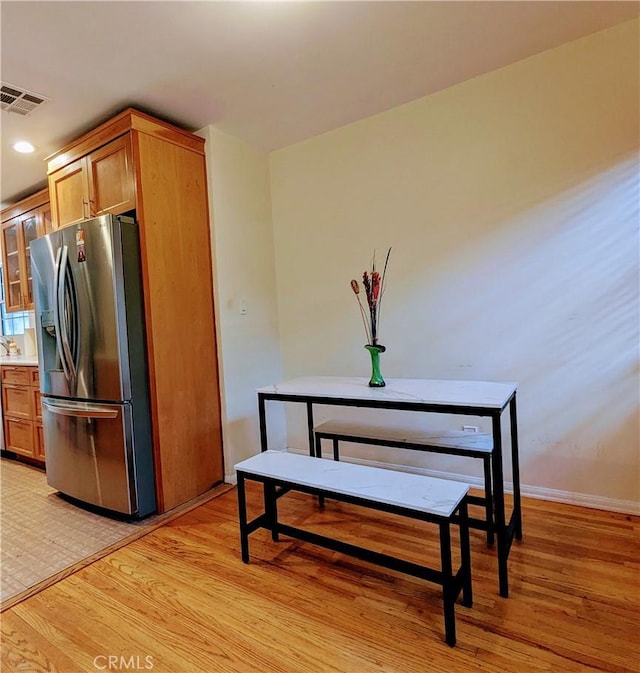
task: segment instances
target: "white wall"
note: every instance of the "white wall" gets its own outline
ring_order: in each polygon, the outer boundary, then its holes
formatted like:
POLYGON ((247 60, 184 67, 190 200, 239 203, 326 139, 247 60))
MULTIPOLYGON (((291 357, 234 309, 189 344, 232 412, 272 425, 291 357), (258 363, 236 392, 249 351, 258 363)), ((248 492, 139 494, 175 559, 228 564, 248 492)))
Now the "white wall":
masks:
MULTIPOLYGON (((639 511, 638 286, 638 21, 632 21, 549 51, 427 97, 270 154, 271 186, 280 335, 285 378, 311 374, 369 376, 363 329, 349 282, 365 270, 374 247, 380 254, 393 245, 380 337, 387 347, 381 370, 385 376, 518 381, 522 479, 526 493, 627 511, 639 511)), ((361 448, 361 457, 473 475, 481 473, 458 459, 361 448)), ((302 449, 307 441, 302 417, 291 411, 288 444, 302 449)), ((447 419, 458 428, 461 419, 447 419)))
MULTIPOLYGON (((256 388, 280 380, 282 375, 278 328, 268 159, 267 155, 208 125, 198 133, 206 139, 207 168, 209 189, 219 362, 221 375, 225 474, 228 481, 235 480, 233 465, 241 460, 257 453, 259 449, 256 388)), ((284 413, 276 408, 269 412, 269 439, 272 446, 285 446, 284 413)))

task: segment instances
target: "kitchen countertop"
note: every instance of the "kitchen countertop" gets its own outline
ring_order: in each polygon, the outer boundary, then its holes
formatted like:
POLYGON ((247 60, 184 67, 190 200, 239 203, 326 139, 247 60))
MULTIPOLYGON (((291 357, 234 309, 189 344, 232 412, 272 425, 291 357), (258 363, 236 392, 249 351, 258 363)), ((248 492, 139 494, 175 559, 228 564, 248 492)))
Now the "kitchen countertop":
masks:
POLYGON ((15 355, 8 356, 3 354, 4 355, 0 355, 0 365, 32 366, 38 366, 38 360, 37 356, 15 355))

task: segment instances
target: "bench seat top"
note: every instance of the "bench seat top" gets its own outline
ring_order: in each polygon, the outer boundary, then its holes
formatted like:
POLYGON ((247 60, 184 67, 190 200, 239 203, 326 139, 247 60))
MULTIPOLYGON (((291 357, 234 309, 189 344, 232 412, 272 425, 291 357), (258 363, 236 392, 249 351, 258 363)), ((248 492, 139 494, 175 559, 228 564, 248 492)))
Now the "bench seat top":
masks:
POLYGON ((397 443, 418 444, 448 448, 468 449, 478 452, 492 453, 493 448, 493 440, 490 433, 481 433, 460 431, 440 430, 424 428, 409 428, 396 424, 367 423, 335 420, 329 420, 314 427, 314 432, 381 440, 387 440, 397 443))
POLYGON ((381 468, 319 458, 280 451, 269 450, 236 464, 234 469, 245 474, 275 479, 321 490, 401 507, 412 510, 445 517, 451 516, 468 491, 469 485, 463 483, 381 468))

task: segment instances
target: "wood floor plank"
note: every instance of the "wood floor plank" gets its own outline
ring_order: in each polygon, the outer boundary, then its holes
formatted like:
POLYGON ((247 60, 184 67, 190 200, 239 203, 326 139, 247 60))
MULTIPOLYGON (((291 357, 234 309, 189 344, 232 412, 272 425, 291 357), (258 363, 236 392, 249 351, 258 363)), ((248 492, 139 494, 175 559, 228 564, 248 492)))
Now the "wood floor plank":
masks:
MULTIPOLYGON (((95 656, 123 657, 119 666, 152 663, 154 673, 433 673, 484 671, 490 673, 638 673, 640 658, 639 518, 524 498, 524 541, 514 544, 509 562, 510 599, 498 596, 495 549, 487 548, 481 531, 472 533, 474 607, 456 606, 458 643, 454 649, 444 644, 440 590, 435 585, 295 540, 272 541, 266 530, 251 535, 251 563, 240 562, 235 490, 205 504, 5 611, 2 615, 2 672, 69 673, 97 671, 95 656)), ((322 510, 313 498, 290 493, 278 502, 282 520, 319 531, 328 530, 345 540, 373 545, 415 561, 438 562, 437 534, 425 524, 330 501, 322 510)), ((247 494, 254 514, 261 508, 262 496, 258 487, 251 484, 247 494)))

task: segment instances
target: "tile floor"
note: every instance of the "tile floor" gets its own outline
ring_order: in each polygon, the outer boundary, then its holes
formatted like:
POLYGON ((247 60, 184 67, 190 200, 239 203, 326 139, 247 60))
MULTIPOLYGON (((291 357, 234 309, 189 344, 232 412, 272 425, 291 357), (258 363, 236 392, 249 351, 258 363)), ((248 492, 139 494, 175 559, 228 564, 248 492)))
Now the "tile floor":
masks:
POLYGON ((0 603, 4 603, 40 583, 106 548, 135 534, 141 534, 141 528, 153 528, 157 524, 154 516, 134 523, 112 519, 89 512, 66 501, 47 485, 44 472, 9 459, 1 459, 0 464, 0 541, 1 555, 0 576, 0 603))

